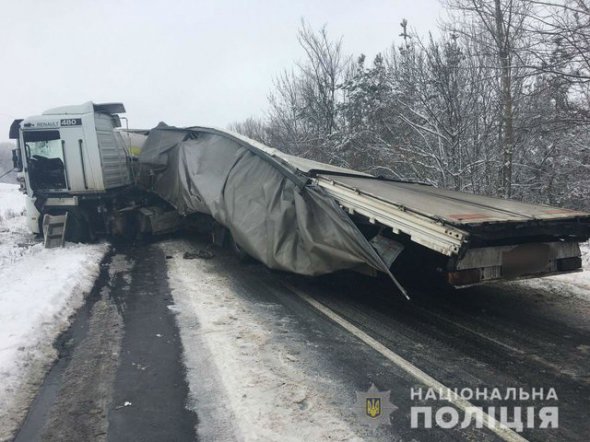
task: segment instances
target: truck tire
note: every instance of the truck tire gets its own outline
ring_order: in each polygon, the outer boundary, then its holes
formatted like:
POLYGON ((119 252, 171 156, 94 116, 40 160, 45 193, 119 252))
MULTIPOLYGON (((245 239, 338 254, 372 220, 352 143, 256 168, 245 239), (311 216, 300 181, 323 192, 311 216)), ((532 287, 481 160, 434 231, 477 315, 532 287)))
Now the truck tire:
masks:
POLYGON ((68 212, 68 216, 65 235, 65 240, 70 242, 81 243, 86 243, 91 241, 92 237, 89 224, 86 218, 82 212, 70 210, 68 212))
POLYGON ((390 270, 403 286, 411 292, 413 297, 423 294, 435 293, 442 294, 447 293, 454 290, 446 280, 444 273, 438 270, 439 265, 436 261, 437 256, 428 251, 418 247, 413 246, 404 250, 393 264, 390 270))

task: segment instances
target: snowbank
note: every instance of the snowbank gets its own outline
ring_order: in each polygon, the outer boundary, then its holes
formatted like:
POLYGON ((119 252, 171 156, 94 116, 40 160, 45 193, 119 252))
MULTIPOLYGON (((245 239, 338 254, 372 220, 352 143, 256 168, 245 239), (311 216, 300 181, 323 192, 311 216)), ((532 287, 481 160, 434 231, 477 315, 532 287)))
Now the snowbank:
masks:
POLYGON ((19 190, 18 185, 0 183, 0 269, 4 269, 7 265, 19 259, 28 252, 27 244, 34 244, 32 235, 28 231, 25 223, 24 212, 24 196, 19 190), (15 244, 20 244, 22 247, 15 247, 15 244))
POLYGON ((19 186, 14 184, 0 183, 0 220, 20 215, 24 212, 24 195, 19 190, 19 186))
POLYGON ((24 212, 24 197, 18 190, 18 185, 0 184, 0 389, 0 440, 9 439, 23 417, 47 369, 54 360, 57 354, 52 344, 59 333, 69 325, 69 318, 82 303, 85 295, 90 291, 99 272, 100 263, 108 247, 106 244, 92 245, 67 244, 66 248, 46 250, 40 242, 26 230, 24 212))

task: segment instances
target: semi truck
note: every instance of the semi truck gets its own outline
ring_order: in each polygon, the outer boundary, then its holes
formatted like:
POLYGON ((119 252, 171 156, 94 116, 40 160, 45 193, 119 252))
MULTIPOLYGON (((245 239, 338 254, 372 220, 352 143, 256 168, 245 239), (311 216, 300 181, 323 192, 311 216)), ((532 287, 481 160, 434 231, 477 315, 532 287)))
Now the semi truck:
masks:
POLYGON ((68 214, 67 239, 78 242, 91 240, 99 234, 111 235, 122 231, 122 224, 125 220, 125 209, 136 206, 147 194, 134 192, 134 171, 137 152, 145 138, 146 131, 130 131, 122 129, 120 114, 126 112, 122 103, 96 104, 89 102, 81 105, 59 107, 45 111, 40 115, 13 121, 8 135, 18 143, 13 156, 14 167, 20 171, 21 189, 26 195, 26 207, 28 227, 34 234, 43 234, 42 224, 45 215, 68 214))
POLYGON ((296 157, 229 131, 199 126, 178 128, 162 124, 150 130, 131 130, 120 126, 125 107, 121 103, 87 104, 54 108, 39 115, 13 121, 9 136, 17 142, 15 165, 22 173, 22 188, 27 196, 27 216, 30 230, 41 235, 43 217, 68 213, 66 237, 73 241, 87 241, 102 235, 171 232, 191 222, 211 231, 215 238, 227 236, 236 251, 253 257, 272 268, 313 275, 349 269, 375 274, 386 273, 406 295, 398 275, 413 270, 458 288, 491 281, 536 277, 579 271, 582 264, 579 243, 590 238, 590 214, 579 211, 452 191, 423 184, 393 180, 296 157))

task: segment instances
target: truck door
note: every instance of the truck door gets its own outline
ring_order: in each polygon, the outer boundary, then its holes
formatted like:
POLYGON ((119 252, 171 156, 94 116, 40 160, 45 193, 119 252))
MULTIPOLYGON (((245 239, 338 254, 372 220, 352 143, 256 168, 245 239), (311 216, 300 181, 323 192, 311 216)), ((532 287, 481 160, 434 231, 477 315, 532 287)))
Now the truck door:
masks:
POLYGON ((23 132, 23 139, 24 147, 28 168, 29 179, 32 190, 55 191, 68 191, 68 185, 66 173, 64 147, 59 130, 52 129, 50 130, 29 130, 23 132))
POLYGON ((61 129, 65 147, 70 188, 71 192, 80 192, 97 191, 97 186, 94 170, 96 160, 93 155, 93 149, 88 144, 88 139, 82 125, 68 127, 62 127, 61 129))

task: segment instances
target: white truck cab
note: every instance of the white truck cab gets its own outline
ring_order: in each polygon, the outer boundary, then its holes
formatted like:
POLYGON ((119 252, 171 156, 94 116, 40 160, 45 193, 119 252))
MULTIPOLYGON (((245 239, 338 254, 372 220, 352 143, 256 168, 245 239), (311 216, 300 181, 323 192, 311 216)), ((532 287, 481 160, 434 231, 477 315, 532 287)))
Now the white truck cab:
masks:
POLYGON ((39 115, 13 121, 10 131, 10 138, 16 139, 23 174, 25 191, 27 195, 27 212, 31 231, 41 234, 39 225, 43 214, 58 211, 81 212, 82 201, 95 201, 83 210, 94 210, 107 201, 111 192, 129 187, 133 182, 129 153, 120 133, 115 129, 121 126, 118 114, 126 112, 122 103, 97 104, 89 102, 79 105, 60 107, 48 110, 39 115))
POLYGON ((46 111, 40 115, 27 118, 21 121, 18 139, 22 157, 27 189, 33 192, 52 194, 80 194, 105 191, 131 184, 127 153, 116 137, 114 128, 121 126, 118 114, 126 111, 121 103, 99 104, 88 102, 82 105, 60 107, 46 111))

